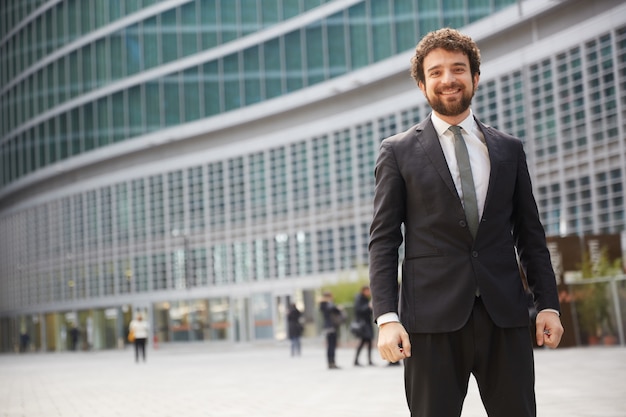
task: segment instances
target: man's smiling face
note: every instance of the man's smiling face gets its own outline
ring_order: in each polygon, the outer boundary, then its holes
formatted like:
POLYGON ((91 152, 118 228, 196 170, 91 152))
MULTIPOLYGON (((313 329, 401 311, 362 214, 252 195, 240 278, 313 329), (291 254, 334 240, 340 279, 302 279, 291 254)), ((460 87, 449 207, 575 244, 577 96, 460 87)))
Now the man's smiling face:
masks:
POLYGON ((443 119, 448 121, 454 119, 455 123, 464 119, 469 113, 469 107, 478 83, 479 75, 472 76, 468 57, 460 51, 450 51, 440 48, 431 51, 424 59, 423 63, 425 82, 420 82, 419 86, 433 110, 443 119))

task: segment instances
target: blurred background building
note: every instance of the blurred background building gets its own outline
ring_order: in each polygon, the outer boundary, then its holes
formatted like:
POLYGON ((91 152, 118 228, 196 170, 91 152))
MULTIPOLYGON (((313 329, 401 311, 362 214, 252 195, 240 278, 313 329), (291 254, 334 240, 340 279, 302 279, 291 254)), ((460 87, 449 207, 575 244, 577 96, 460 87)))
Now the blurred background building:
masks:
POLYGON ((73 325, 79 327, 81 346, 99 349, 118 347, 134 311, 145 311, 159 342, 178 341, 244 342, 285 337, 285 307, 293 300, 303 309, 314 334, 317 290, 323 285, 359 275, 368 262, 367 247, 374 181, 373 168, 381 139, 412 126, 428 115, 429 107, 409 75, 409 61, 416 43, 427 32, 445 26, 460 28, 478 41, 483 57, 481 83, 472 106, 482 121, 524 139, 541 215, 549 236, 616 234, 625 230, 626 130, 626 4, 622 1, 544 0, 3 0, 0 11, 1 105, 0 144, 0 351, 13 351, 21 333, 29 335, 32 350, 67 350, 73 325))

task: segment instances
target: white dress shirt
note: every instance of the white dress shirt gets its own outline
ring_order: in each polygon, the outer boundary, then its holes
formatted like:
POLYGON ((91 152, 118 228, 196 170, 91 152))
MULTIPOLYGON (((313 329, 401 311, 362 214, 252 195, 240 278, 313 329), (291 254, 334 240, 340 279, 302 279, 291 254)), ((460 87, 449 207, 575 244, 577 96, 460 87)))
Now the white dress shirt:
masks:
MULTIPOLYGON (((477 200, 479 218, 482 217, 488 185, 490 173, 490 163, 488 151, 483 136, 474 119, 471 109, 468 117, 459 124, 468 151, 477 200)), ((432 113, 431 120, 438 135, 441 146, 460 199, 462 204, 463 200, 462 185, 454 148, 454 134, 449 130, 450 124, 440 119, 436 114, 432 113)))

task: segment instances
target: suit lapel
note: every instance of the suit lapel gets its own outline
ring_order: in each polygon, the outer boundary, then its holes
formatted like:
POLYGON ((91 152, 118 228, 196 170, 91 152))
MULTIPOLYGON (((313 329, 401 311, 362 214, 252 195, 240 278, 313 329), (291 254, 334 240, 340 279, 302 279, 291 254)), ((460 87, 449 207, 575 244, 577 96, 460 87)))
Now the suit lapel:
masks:
POLYGON ((457 191, 450 173, 449 168, 439 141, 437 133, 429 117, 414 127, 415 128, 418 145, 422 147, 425 153, 428 157, 443 181, 447 186, 448 188, 459 200, 457 191))
POLYGON ((490 170, 489 181, 483 210, 483 214, 487 209, 492 194, 492 190, 494 186, 494 182, 497 177, 500 163, 503 159, 500 143, 497 138, 493 133, 491 128, 482 124, 479 120, 475 118, 476 122, 483 134, 488 151, 490 163, 490 170))
MULTIPOLYGON (((452 178, 436 132, 429 116, 424 120, 414 127, 417 143, 423 150, 450 191, 458 200, 460 205, 461 202, 452 178)), ((497 177, 500 163, 504 159, 503 150, 500 145, 501 143, 490 127, 484 125, 479 120, 475 118, 476 122, 483 134, 488 151, 490 162, 490 173, 488 187, 484 205, 483 214, 487 209, 492 193, 494 182, 497 177)))

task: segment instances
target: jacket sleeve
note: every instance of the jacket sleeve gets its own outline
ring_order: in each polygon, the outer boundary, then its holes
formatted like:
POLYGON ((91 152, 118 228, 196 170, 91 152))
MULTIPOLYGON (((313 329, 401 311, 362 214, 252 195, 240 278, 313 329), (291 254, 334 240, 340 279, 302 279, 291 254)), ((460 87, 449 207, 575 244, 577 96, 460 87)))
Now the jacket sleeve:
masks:
POLYGON ((392 137, 382 142, 375 168, 375 184, 373 216, 370 232, 369 254, 370 258, 369 274, 373 305, 374 319, 385 313, 398 312, 398 292, 399 288, 398 277, 398 250, 403 241, 402 226, 405 219, 406 195, 406 187, 394 153, 392 137))
POLYGON ((552 266, 545 236, 545 231, 541 222, 533 192, 525 154, 520 141, 517 180, 514 198, 513 225, 513 234, 522 269, 527 279, 529 287, 533 294, 535 305, 538 311, 548 308, 560 311, 555 275, 552 266))

